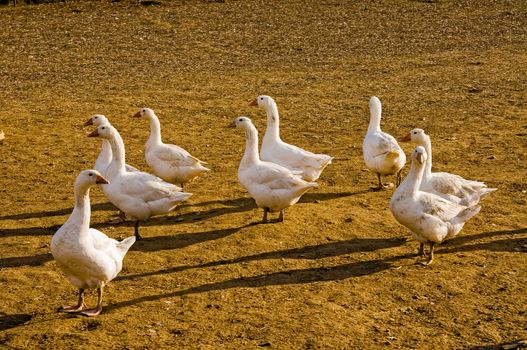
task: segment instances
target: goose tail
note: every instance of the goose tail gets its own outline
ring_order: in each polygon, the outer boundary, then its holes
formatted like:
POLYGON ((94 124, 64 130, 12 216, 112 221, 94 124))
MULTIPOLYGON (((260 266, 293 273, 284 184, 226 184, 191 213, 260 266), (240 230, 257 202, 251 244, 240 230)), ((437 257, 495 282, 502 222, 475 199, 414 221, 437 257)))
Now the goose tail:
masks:
POLYGON ((124 239, 117 244, 117 247, 122 256, 123 257, 134 243, 135 243, 136 239, 136 237, 135 236, 131 236, 124 239))

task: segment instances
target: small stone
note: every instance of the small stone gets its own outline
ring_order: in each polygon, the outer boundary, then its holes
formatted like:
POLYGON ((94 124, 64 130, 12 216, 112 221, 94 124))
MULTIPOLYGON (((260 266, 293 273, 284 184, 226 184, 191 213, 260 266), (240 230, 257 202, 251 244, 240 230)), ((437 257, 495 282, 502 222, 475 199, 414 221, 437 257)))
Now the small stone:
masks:
POLYGON ((492 160, 496 159, 496 156, 492 155, 488 157, 487 158, 487 159, 491 159, 492 160))

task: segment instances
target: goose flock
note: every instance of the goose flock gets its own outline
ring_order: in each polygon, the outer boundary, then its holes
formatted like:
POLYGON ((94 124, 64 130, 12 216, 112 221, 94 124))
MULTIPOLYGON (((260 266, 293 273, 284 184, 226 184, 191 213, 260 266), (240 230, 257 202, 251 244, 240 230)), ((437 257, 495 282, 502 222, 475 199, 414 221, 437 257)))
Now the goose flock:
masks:
MULTIPOLYGON (((68 219, 53 236, 51 246, 53 256, 69 281, 80 290, 77 305, 61 307, 64 312, 95 316, 101 313, 103 289, 121 270, 124 257, 134 242, 142 238, 139 232, 139 224, 153 216, 167 214, 193 194, 183 191, 183 186, 193 179, 209 171, 204 162, 177 145, 162 143, 160 120, 151 108, 142 108, 132 117, 148 119, 150 124, 150 135, 146 144, 145 159, 154 174, 141 171, 125 162, 125 144, 118 131, 104 115, 94 114, 84 125, 97 127, 88 136, 102 138, 101 150, 92 170, 81 171, 74 183, 74 209, 68 219), (119 242, 90 227, 90 208, 89 189, 95 185, 100 185, 107 199, 120 210, 119 219, 134 221, 134 235, 119 242), (86 289, 94 289, 98 291, 98 302, 95 308, 85 309, 84 294, 86 289)), ((363 157, 367 168, 377 175, 378 185, 374 190, 380 190, 397 186, 390 201, 390 210, 397 221, 410 230, 411 235, 420 243, 418 264, 429 265, 433 260, 434 246, 458 234, 466 222, 480 211, 479 201, 497 189, 488 187, 482 182, 467 180, 457 175, 443 172, 432 172, 431 138, 421 129, 413 129, 399 141, 418 144, 411 156, 411 164, 409 174, 402 181, 402 172, 407 158, 395 138, 381 130, 381 101, 374 95, 370 100, 370 121, 363 145, 363 157), (382 176, 396 175, 396 185, 382 183, 382 176), (424 251, 426 243, 429 247, 428 254, 424 251)), ((285 142, 280 137, 278 108, 272 96, 260 95, 249 105, 264 108, 267 118, 267 127, 259 152, 258 131, 250 119, 243 116, 235 118, 231 126, 245 130, 246 147, 238 168, 238 179, 240 184, 263 210, 262 224, 269 222, 268 213, 279 213, 277 222, 284 221, 284 211, 298 202, 303 194, 319 185, 315 182, 334 158, 324 154, 316 154, 285 142)))

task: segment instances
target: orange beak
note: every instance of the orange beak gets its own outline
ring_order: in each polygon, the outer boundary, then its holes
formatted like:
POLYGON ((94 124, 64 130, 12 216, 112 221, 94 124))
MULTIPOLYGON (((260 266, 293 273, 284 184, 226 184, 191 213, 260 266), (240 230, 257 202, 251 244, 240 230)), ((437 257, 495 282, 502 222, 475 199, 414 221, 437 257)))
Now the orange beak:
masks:
POLYGON ((400 138, 399 137, 399 141, 403 142, 407 142, 411 141, 411 134, 409 133, 404 136, 400 138))
POLYGON ((96 128, 95 130, 86 136, 91 137, 95 137, 99 136, 98 130, 96 128))
POLYGON ((88 126, 93 125, 93 121, 91 117, 90 119, 85 122, 84 125, 84 126, 88 126))
POLYGON ((141 116, 141 114, 139 110, 138 112, 133 115, 133 118, 140 118, 141 116))
POLYGON ((103 177, 99 175, 96 175, 96 184, 109 184, 109 181, 103 177))
POLYGON ((257 106, 258 104, 257 99, 255 99, 249 103, 249 106, 257 106))

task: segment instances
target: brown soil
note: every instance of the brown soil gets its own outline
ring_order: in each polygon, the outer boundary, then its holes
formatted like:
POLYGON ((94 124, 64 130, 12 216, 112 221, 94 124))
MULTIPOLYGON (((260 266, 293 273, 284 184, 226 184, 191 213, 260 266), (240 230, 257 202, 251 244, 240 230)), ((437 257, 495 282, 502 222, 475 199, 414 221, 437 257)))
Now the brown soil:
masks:
MULTIPOLYGON (((429 349, 490 348, 527 338, 527 184, 525 180, 527 165, 527 11, 523 1, 398 0, 354 1, 162 1, 148 7, 137 1, 74 2, 0 8, 0 122, 7 139, 0 145, 2 165, 0 228, 0 348, 93 349, 153 349, 158 348, 241 349, 406 348, 429 349), (146 170, 143 147, 149 132, 147 122, 130 118, 141 105, 153 108, 161 119, 164 141, 176 143, 210 164, 212 171, 187 186, 194 197, 173 214, 149 220, 142 228, 143 239, 126 256, 122 273, 106 289, 103 314, 93 319, 56 312, 60 305, 76 301, 76 291, 59 270, 49 251, 50 238, 72 210, 72 184, 79 171, 93 166, 101 140, 88 138, 82 125, 92 113, 105 113, 125 138, 128 162, 146 170), (376 177, 364 170, 361 147, 369 119, 368 102, 370 95, 380 96, 384 109, 383 130, 400 137, 414 127, 422 127, 433 137, 435 168, 482 181, 500 189, 484 201, 482 211, 466 225, 460 236, 438 247, 435 262, 427 268, 415 264, 416 243, 391 215, 387 206, 393 191, 371 192, 376 177), (252 117, 261 135, 265 128, 264 112, 247 104, 260 93, 275 97, 282 116, 282 139, 313 151, 333 155, 336 161, 322 174, 318 187, 286 212, 286 222, 253 226, 263 215, 236 180, 237 166, 245 146, 242 131, 224 127, 240 114, 252 117)), ((119 240, 134 233, 130 223, 114 226, 105 223, 116 212, 99 189, 92 190, 92 226, 119 240)), ((87 301, 93 306, 96 294, 90 293, 87 301)))

